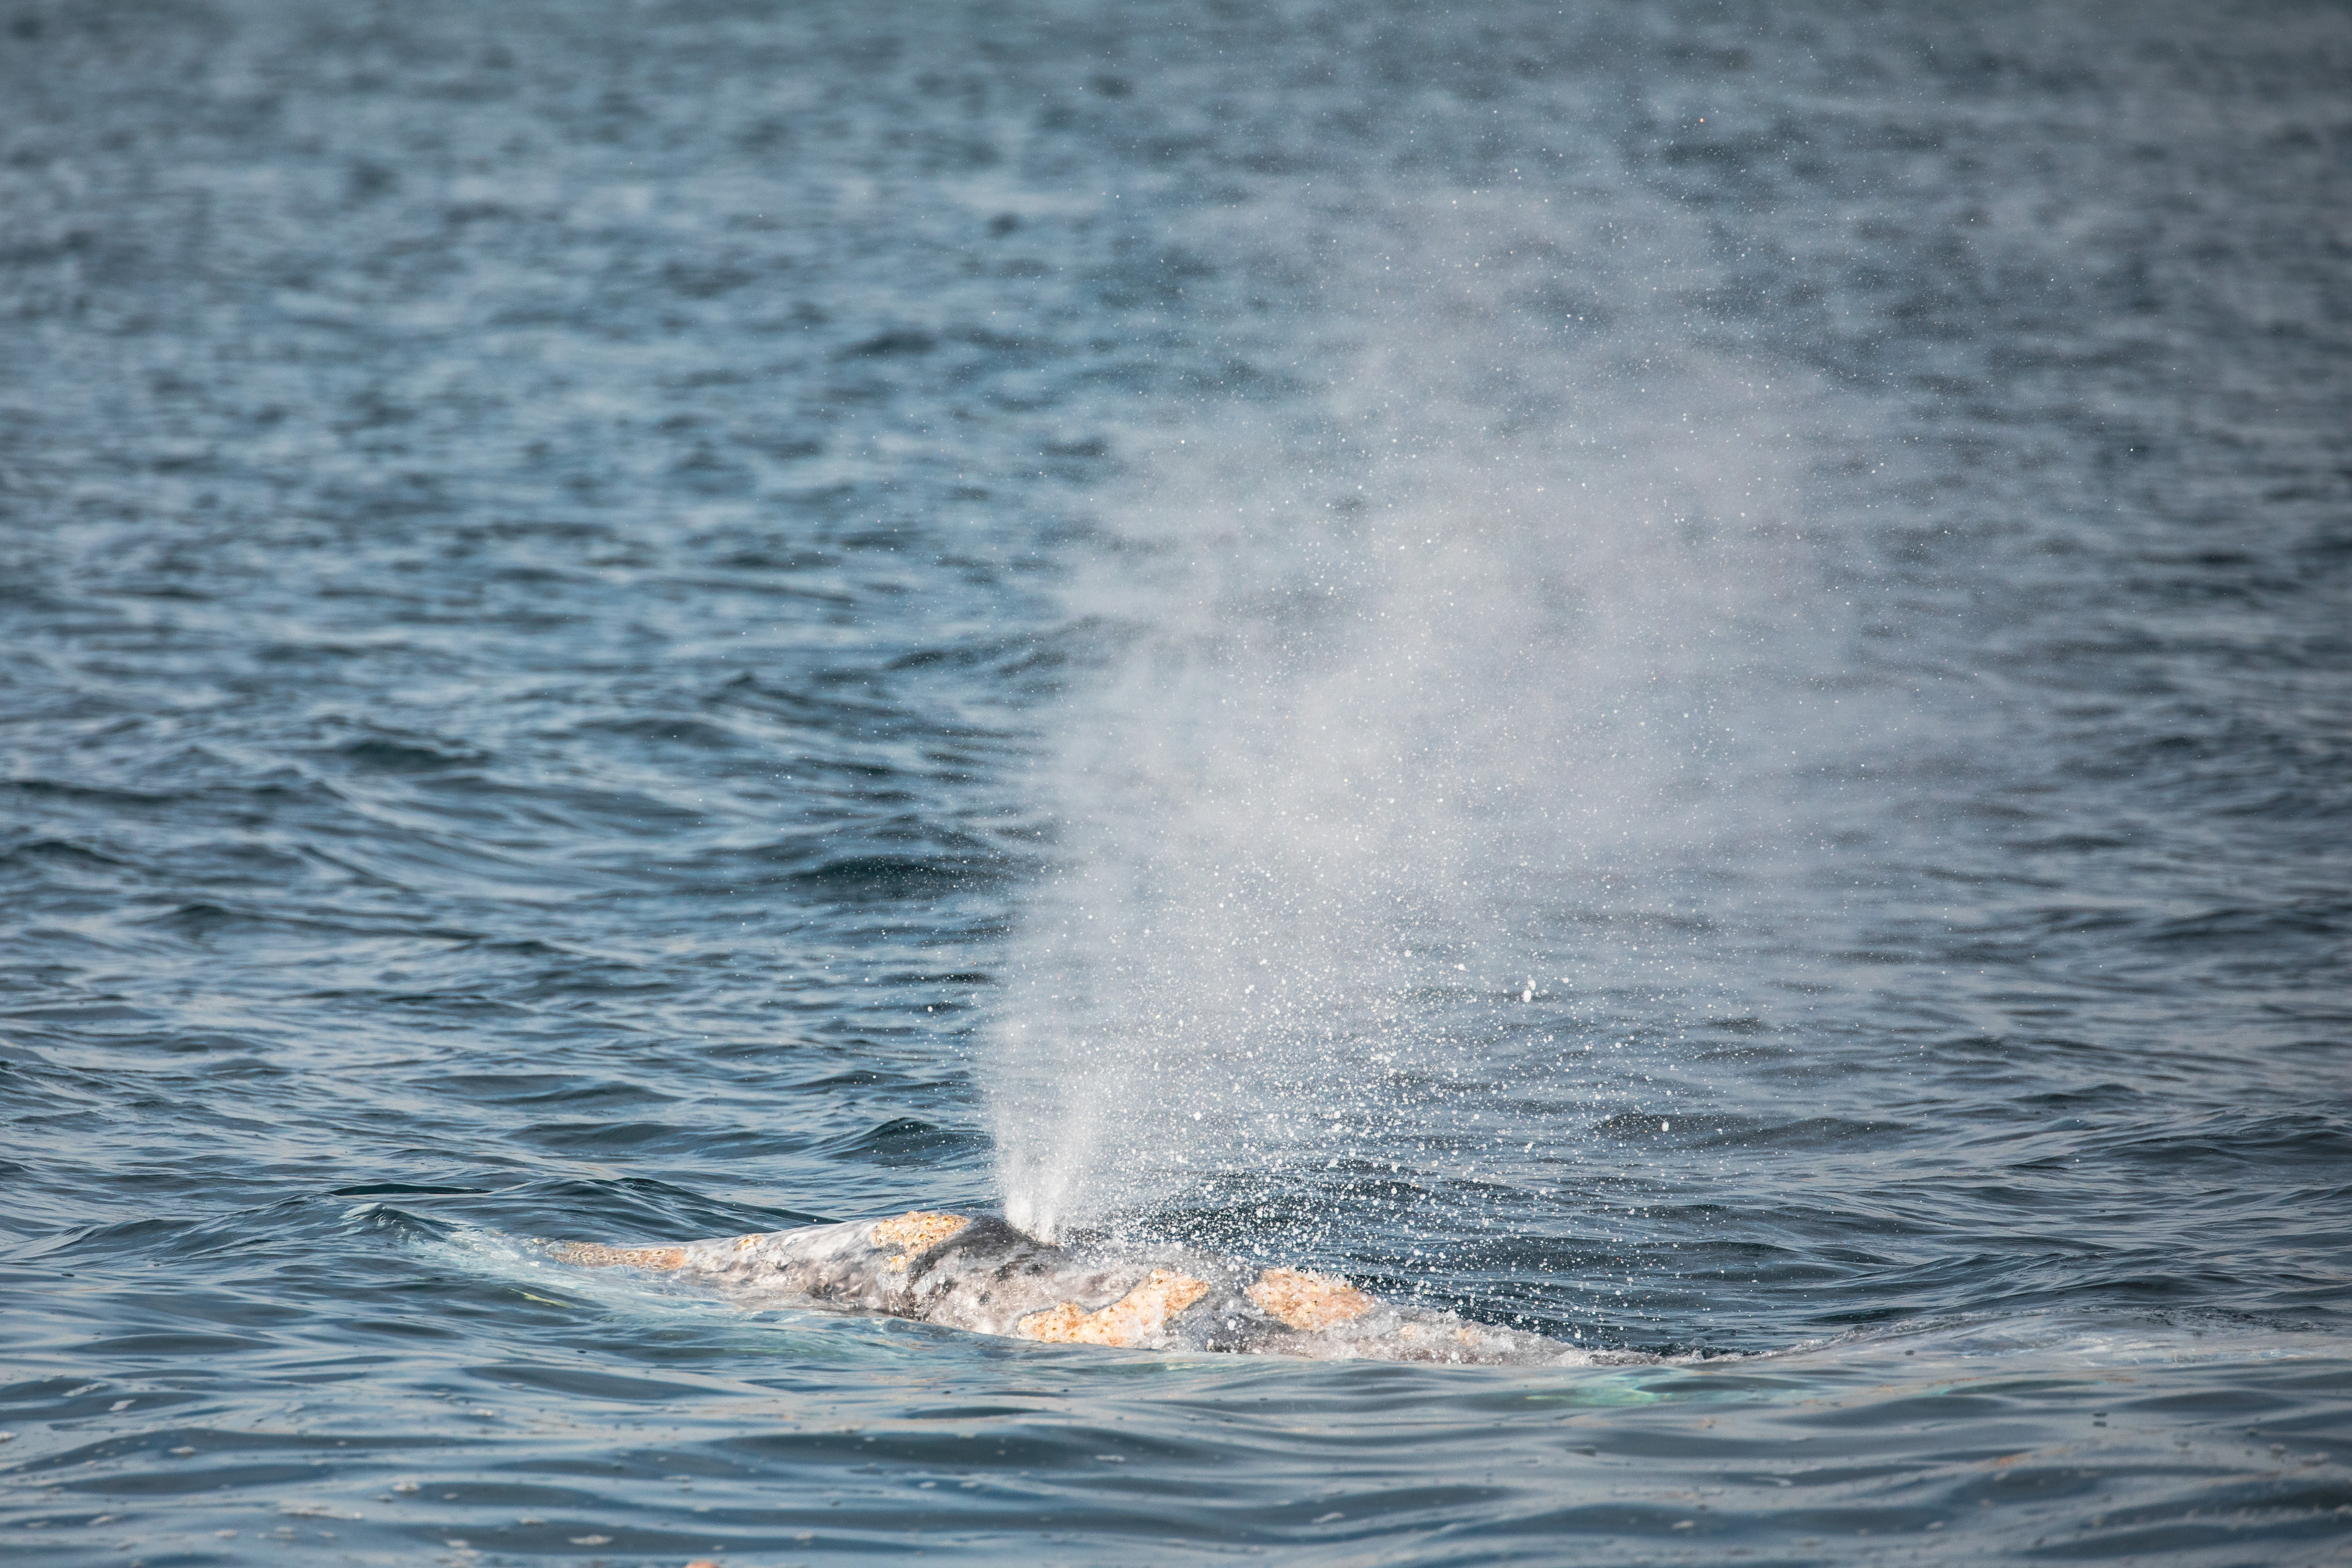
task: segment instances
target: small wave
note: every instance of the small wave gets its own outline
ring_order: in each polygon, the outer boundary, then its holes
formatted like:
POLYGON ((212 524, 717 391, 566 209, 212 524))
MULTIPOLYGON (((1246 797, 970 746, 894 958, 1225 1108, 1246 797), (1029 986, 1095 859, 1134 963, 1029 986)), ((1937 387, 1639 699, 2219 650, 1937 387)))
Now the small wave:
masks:
POLYGON ((987 1139, 973 1131, 944 1128, 910 1117, 897 1117, 859 1133, 819 1145, 820 1152, 834 1159, 868 1161, 884 1166, 951 1164, 987 1153, 990 1147, 987 1139))
POLYGON ((470 748, 448 747, 382 738, 370 738, 337 747, 331 753, 362 771, 396 774, 436 773, 461 767, 480 766, 488 760, 487 754, 470 748))

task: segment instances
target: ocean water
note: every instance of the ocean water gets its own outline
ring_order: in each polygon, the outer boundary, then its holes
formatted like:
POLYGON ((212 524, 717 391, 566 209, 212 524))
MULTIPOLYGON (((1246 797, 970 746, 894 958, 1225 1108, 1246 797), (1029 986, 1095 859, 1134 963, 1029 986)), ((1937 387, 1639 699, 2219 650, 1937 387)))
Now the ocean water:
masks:
POLYGON ((2352 1562, 2352 28, 2340 5, 1096 5, 16 4, 0 19, 0 1546, 10 1563, 1003 1561, 1394 1563, 2352 1562), (1207 1244, 1632 1357, 1613 1366, 1472 1368, 1043 1347, 896 1321, 739 1307, 647 1276, 564 1268, 532 1239, 672 1240, 920 1207, 999 1211, 1039 1231, 1207 1244))

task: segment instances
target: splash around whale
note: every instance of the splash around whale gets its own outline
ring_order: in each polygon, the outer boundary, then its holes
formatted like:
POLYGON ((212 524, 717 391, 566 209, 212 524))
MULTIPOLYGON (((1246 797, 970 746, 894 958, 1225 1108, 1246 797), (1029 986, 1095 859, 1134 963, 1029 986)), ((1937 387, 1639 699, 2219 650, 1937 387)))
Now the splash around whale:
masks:
POLYGON ((805 1306, 919 1321, 980 1333, 1039 1342, 1167 1351, 1475 1364, 1576 1365, 1634 1363, 1653 1359, 1632 1352, 1584 1349, 1542 1336, 1384 1300, 1334 1275, 1294 1268, 1265 1267, 1180 1247, 1140 1256, 1097 1244, 1042 1242, 992 1216, 915 1210, 897 1216, 668 1245, 618 1247, 589 1243, 551 1244, 557 1259, 576 1266, 630 1268, 675 1273, 746 1307, 805 1306))

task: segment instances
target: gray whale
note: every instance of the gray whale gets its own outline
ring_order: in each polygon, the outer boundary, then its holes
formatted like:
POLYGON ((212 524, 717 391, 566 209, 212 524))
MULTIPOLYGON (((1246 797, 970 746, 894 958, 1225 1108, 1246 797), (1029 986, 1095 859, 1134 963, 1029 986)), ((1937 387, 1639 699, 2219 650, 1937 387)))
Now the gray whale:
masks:
POLYGON ((1264 1266, 1178 1247, 1139 1257, 1097 1245, 1042 1242, 992 1216, 915 1210, 898 1216, 658 1246, 555 1245, 558 1259, 583 1267, 623 1267, 674 1273, 746 1306, 809 1306, 897 1317, 1035 1342, 1176 1351, 1477 1364, 1617 1364, 1648 1361, 1638 1353, 1588 1351, 1552 1339, 1381 1300, 1330 1274, 1264 1266))

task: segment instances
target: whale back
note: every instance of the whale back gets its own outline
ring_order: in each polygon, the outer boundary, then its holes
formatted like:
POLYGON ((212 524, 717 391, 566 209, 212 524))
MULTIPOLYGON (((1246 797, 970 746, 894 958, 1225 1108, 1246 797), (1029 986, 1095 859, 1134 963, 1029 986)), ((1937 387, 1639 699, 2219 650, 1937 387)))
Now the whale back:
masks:
POLYGON ((1384 1300, 1332 1274, 1265 1266, 1175 1247, 1139 1254, 1099 1243, 1044 1242, 992 1215, 919 1210, 881 1220, 831 1224, 663 1246, 624 1247, 576 1243, 556 1248, 562 1260, 588 1267, 627 1267, 676 1273, 748 1307, 790 1306, 886 1315, 1034 1342, 1181 1351, 1475 1363, 1583 1363, 1647 1359, 1586 1351, 1545 1337, 1384 1300))

